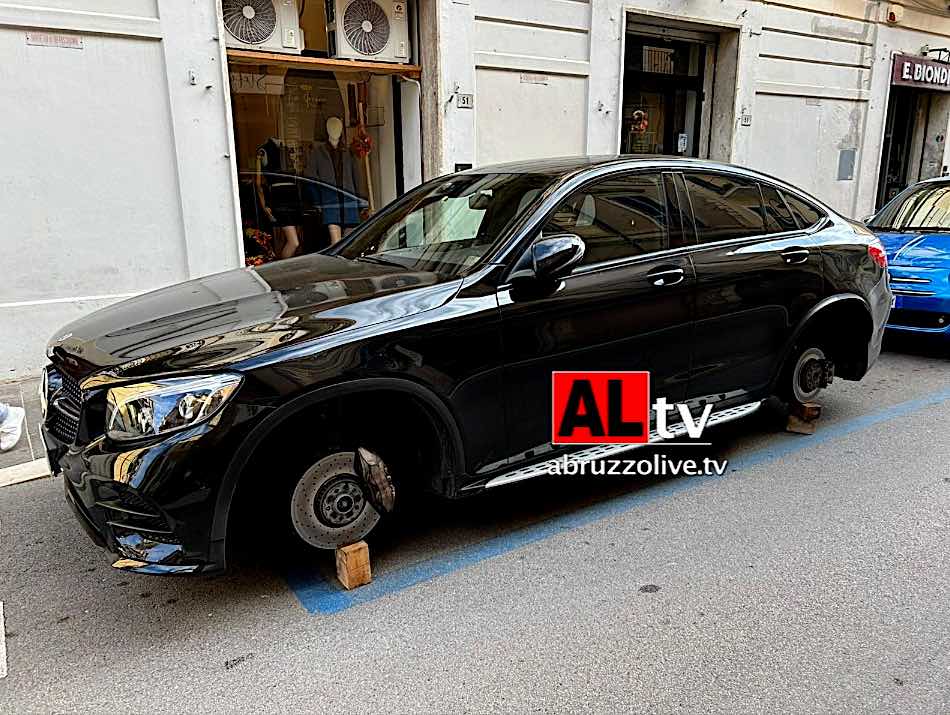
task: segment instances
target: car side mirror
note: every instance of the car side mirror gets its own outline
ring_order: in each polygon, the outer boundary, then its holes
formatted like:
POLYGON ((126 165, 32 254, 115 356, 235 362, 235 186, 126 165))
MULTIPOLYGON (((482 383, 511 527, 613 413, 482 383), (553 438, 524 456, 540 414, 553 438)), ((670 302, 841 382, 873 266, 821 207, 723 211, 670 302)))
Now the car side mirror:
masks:
POLYGON ((541 238, 535 241, 519 260, 511 276, 512 280, 531 278, 543 280, 556 280, 569 274, 573 268, 583 260, 587 246, 580 237, 572 234, 559 234, 541 238))

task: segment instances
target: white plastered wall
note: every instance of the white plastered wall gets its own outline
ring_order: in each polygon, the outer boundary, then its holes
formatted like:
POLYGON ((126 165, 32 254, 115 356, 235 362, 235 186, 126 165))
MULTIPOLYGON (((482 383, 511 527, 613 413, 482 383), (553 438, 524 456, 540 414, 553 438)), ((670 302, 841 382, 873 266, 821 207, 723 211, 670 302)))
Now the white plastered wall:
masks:
POLYGON ((65 322, 128 295, 239 265, 241 257, 230 154, 228 103, 215 0, 21 0, 0 3, 0 77, 6 98, 0 148, 4 166, 0 204, 4 225, 0 241, 4 277, 0 284, 0 379, 35 373, 45 363, 44 344, 65 322), (80 49, 27 43, 27 33, 40 31, 80 38, 80 49))
POLYGON ((950 17, 928 15, 909 6, 900 25, 890 26, 883 20, 888 4, 869 0, 791 0, 779 4, 747 0, 526 0, 422 0, 455 7, 455 15, 441 14, 437 47, 441 88, 439 96, 442 126, 427 127, 426 143, 435 143, 441 169, 475 159, 476 164, 535 157, 577 154, 613 154, 619 150, 622 52, 627 13, 692 23, 722 35, 716 78, 719 101, 711 116, 710 156, 759 169, 795 183, 849 216, 861 216, 873 209, 890 81, 891 57, 896 50, 917 54, 924 45, 950 46, 950 17), (460 111, 447 102, 446 87, 467 85, 475 68, 475 111, 460 111), (726 88, 733 92, 729 102, 720 101, 726 88), (734 66, 724 65, 723 57, 735 57, 734 66), (852 152, 855 168, 847 170, 852 152))

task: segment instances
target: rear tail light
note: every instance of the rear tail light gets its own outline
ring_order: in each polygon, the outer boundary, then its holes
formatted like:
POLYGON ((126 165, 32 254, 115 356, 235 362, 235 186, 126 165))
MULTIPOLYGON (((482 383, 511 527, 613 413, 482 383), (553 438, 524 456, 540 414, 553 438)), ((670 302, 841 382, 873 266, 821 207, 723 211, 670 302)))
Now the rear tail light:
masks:
POLYGON ((888 263, 886 252, 883 247, 883 245, 878 242, 873 242, 868 247, 868 253, 872 260, 879 266, 884 269, 887 269, 888 263))

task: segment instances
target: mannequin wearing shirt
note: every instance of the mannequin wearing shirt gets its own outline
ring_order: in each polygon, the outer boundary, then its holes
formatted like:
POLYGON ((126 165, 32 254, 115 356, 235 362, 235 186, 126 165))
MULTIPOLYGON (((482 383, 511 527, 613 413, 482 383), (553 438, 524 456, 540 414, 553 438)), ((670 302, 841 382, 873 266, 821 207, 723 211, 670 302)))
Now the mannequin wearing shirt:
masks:
POLYGON ((317 145, 311 156, 308 174, 322 182, 317 199, 322 209, 331 244, 337 244, 350 229, 359 223, 359 201, 356 195, 355 167, 352 155, 343 140, 344 123, 339 117, 330 117, 326 123, 328 142, 317 145))

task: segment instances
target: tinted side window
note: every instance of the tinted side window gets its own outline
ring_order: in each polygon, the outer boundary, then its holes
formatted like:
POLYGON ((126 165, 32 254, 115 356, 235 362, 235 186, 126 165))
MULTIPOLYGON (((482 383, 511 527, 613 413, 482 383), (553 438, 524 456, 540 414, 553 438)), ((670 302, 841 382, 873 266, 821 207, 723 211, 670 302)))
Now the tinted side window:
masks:
POLYGON ((810 228, 820 222, 824 216, 817 208, 794 196, 786 192, 782 192, 785 200, 802 229, 810 228))
POLYGON ((798 230, 800 227, 782 196, 776 188, 763 183, 760 187, 763 195, 766 220, 766 228, 769 233, 785 232, 798 230))
POLYGON ((587 265, 666 250, 669 244, 665 197, 659 176, 643 175, 630 175, 610 178, 582 189, 562 203, 549 218, 543 229, 543 234, 568 233, 576 234, 585 241, 587 248, 583 264, 587 265))
POLYGON ((706 243, 727 240, 762 234, 765 230, 764 216, 758 183, 738 177, 716 174, 686 174, 685 179, 694 214, 699 242, 706 243))

